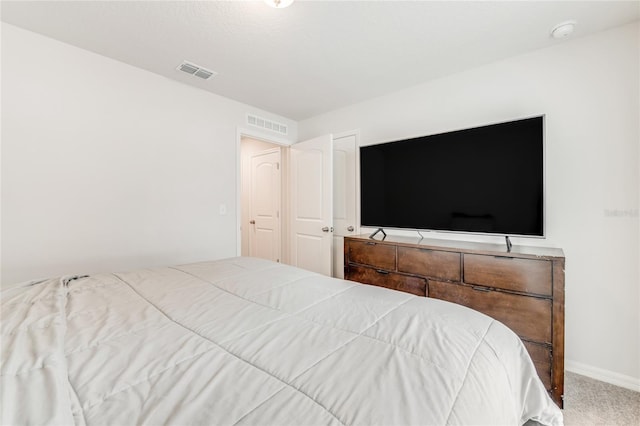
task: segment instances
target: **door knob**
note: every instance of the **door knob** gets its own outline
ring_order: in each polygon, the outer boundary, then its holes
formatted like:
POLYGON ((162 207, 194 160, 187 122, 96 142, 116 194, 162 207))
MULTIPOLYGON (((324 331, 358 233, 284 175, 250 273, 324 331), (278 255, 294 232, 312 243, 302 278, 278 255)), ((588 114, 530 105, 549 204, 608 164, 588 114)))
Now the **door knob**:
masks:
POLYGON ((352 226, 348 226, 347 229, 347 231, 352 232, 354 231, 354 227, 352 226))
POLYGON ((323 232, 329 232, 329 227, 326 227, 326 226, 321 229, 323 232))
POLYGON ((250 220, 249 224, 250 223, 251 224, 255 224, 255 220, 250 220))

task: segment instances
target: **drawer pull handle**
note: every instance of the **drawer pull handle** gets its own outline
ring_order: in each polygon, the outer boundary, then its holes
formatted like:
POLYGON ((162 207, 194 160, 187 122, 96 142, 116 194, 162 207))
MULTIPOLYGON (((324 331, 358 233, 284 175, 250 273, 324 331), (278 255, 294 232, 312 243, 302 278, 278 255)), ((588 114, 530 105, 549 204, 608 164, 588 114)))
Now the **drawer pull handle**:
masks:
POLYGON ((376 270, 377 273, 385 275, 389 274, 389 272, 384 270, 376 270))
POLYGON ((376 245, 376 243, 372 242, 367 242, 364 244, 369 245, 376 245))
POLYGON ((490 292, 492 290, 489 288, 478 286, 472 286, 472 289, 476 291, 486 292, 490 292))

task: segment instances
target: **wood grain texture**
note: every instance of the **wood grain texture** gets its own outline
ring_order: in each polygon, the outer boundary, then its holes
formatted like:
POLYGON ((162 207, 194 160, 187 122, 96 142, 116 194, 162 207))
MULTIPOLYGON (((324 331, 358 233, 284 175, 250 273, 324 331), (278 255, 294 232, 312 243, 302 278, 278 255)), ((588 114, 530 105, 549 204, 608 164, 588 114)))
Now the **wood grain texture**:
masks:
POLYGON ((459 281, 461 278, 461 270, 460 265, 461 255, 458 253, 425 249, 421 249, 402 247, 398 247, 397 251, 398 261, 398 271, 419 275, 430 278, 444 280, 459 281))
POLYGON ((425 279, 416 277, 402 275, 392 272, 365 267, 351 265, 349 268, 348 279, 362 283, 384 287, 413 294, 419 296, 426 296, 427 283, 425 279))
POLYGON ((373 266, 373 267, 392 271, 396 271, 396 247, 392 245, 382 244, 371 241, 350 241, 344 240, 347 241, 345 251, 348 251, 349 261, 358 264, 373 266))
POLYGON ((531 342, 524 340, 523 342, 536 368, 538 374, 548 392, 552 390, 552 361, 551 346, 531 342))
POLYGON ((474 284, 522 292, 549 296, 553 295, 551 282, 552 276, 552 266, 550 261, 544 260, 520 259, 512 257, 465 254, 463 263, 465 283, 474 284))
POLYGON ((559 405, 562 409, 564 398, 564 354, 565 336, 564 332, 565 314, 565 258, 559 258, 553 260, 553 342, 552 365, 552 380, 553 386, 551 392, 556 402, 560 401, 559 405))
POLYGON ((519 295, 493 290, 486 287, 479 287, 461 284, 440 282, 439 281, 429 280, 428 284, 430 297, 445 300, 466 306, 484 313, 505 324, 521 337, 538 342, 551 344, 552 330, 551 316, 552 304, 551 300, 519 295))

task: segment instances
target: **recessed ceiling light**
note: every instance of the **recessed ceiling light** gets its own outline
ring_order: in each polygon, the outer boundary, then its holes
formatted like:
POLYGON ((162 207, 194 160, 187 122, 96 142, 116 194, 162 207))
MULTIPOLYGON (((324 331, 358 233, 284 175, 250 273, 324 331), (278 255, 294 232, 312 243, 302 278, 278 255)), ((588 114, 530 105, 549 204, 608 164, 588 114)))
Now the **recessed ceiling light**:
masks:
POLYGON ((567 37, 572 34, 575 28, 576 21, 572 20, 568 20, 558 24, 551 31, 551 37, 558 39, 562 39, 567 37))

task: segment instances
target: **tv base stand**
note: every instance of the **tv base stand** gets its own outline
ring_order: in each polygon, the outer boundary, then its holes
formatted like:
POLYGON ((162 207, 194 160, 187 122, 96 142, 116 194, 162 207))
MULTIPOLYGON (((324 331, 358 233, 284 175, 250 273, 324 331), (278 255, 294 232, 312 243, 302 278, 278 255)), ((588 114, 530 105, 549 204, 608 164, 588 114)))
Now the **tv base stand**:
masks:
POLYGON ((378 228, 377 230, 370 235, 369 236, 370 239, 373 239, 378 233, 382 233, 383 237, 382 240, 386 239, 387 235, 384 231, 383 228, 378 228))

